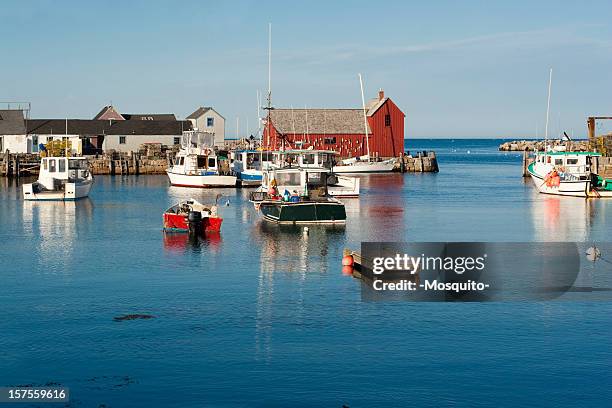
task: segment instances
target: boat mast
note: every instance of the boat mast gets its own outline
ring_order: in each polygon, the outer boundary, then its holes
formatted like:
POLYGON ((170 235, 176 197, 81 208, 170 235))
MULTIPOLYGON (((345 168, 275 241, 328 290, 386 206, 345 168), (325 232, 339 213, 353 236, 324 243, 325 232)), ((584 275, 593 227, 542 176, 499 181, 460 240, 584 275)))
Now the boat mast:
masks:
POLYGON ((546 161, 547 151, 548 127, 549 123, 550 99, 551 97, 552 73, 552 68, 550 68, 549 77, 548 93, 547 106, 546 118, 545 131, 545 140, 544 151, 545 149, 544 155, 546 161))
POLYGON ((363 86, 363 82, 361 73, 358 74, 359 78, 361 91, 362 104, 364 119, 364 127, 366 142, 366 146, 368 159, 368 163, 370 160, 370 152, 369 143, 368 130, 367 119, 365 101, 363 86))
POLYGON ((272 110, 271 103, 271 38, 272 32, 271 23, 269 23, 269 27, 268 50, 268 84, 267 107, 265 108, 267 111, 267 117, 266 122, 267 130, 267 134, 266 147, 270 140, 271 122, 271 108, 272 110))

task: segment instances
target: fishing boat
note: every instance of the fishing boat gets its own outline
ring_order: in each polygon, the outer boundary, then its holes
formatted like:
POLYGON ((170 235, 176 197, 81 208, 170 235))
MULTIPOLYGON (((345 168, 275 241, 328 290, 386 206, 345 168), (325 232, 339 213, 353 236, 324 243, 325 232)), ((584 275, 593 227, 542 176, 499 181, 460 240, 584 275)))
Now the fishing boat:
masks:
POLYGON ((592 158, 602 156, 598 153, 590 152, 549 151, 536 153, 535 161, 528 166, 528 171, 533 181, 536 188, 540 193, 567 196, 586 197, 590 196, 591 190, 596 191, 597 186, 592 186, 592 177, 591 168, 592 158))
POLYGON ((236 175, 238 184, 242 186, 257 186, 261 185, 264 171, 272 166, 272 157, 270 153, 258 150, 239 150, 232 153, 234 160, 232 164, 233 170, 236 175))
POLYGON ((604 177, 598 176, 592 169, 593 159, 601 157, 601 153, 593 152, 569 152, 564 146, 549 150, 548 145, 548 130, 552 81, 552 69, 550 69, 549 76, 547 106, 544 139, 545 152, 536 152, 535 161, 528 166, 528 171, 536 188, 540 193, 565 196, 586 197, 594 197, 599 198, 612 197, 612 188, 604 177))
POLYGON ((193 232, 199 235, 206 232, 219 232, 223 219, 218 216, 218 208, 217 203, 220 196, 219 194, 214 205, 206 206, 194 199, 185 200, 180 202, 166 210, 163 215, 163 230, 167 232, 193 232))
POLYGON ((292 167, 290 168, 270 169, 264 173, 263 183, 269 187, 267 191, 260 187, 257 191, 251 193, 250 200, 267 221, 283 224, 313 224, 346 223, 346 213, 344 204, 335 198, 330 196, 327 190, 328 171, 324 169, 319 169, 292 167))
MULTIPOLYGON (((317 169, 320 171, 327 172, 327 187, 329 195, 336 197, 341 197, 345 198, 354 197, 358 197, 360 192, 360 179, 357 177, 352 177, 337 174, 336 169, 336 159, 337 153, 333 151, 305 149, 292 149, 272 152, 272 165, 276 168, 289 168, 294 167, 310 169, 317 169)), ((269 186, 264 184, 263 186, 266 190, 269 186)))
POLYGON ((36 182, 23 185, 23 194, 24 200, 57 200, 61 201, 66 200, 76 200, 88 196, 94 181, 88 166, 87 159, 83 157, 43 157, 41 161, 38 180, 36 182))
POLYGON ((201 132, 197 130, 183 132, 181 143, 181 147, 175 158, 174 163, 166 172, 170 180, 171 185, 183 187, 197 187, 201 188, 214 187, 235 187, 237 182, 236 176, 231 173, 229 162, 225 159, 218 156, 212 148, 214 140, 214 134, 201 132))

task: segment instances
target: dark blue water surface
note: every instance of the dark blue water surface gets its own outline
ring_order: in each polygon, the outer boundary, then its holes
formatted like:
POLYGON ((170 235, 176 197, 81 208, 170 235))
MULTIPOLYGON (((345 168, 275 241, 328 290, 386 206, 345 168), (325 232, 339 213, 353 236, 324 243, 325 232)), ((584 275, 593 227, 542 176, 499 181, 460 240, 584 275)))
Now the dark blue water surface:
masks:
POLYGON ((464 303, 361 302, 359 281, 341 274, 342 248, 358 249, 361 241, 557 241, 606 242, 612 232, 612 201, 538 196, 530 181, 521 179, 521 154, 497 152, 498 140, 409 140, 407 150, 436 150, 441 170, 439 174, 402 174, 363 176, 361 198, 346 200, 348 219, 346 227, 311 227, 307 235, 301 228, 281 227, 263 222, 247 201, 248 190, 223 189, 222 234, 196 244, 179 235, 164 235, 161 230, 162 211, 182 198, 192 197, 210 203, 218 192, 169 187, 166 176, 98 176, 90 198, 76 203, 22 202, 17 182, 0 178, 0 386, 56 383, 71 388, 71 407, 196 407, 291 406, 370 407, 443 406, 466 407, 565 406, 608 407, 612 398, 612 303, 599 301, 464 303), (127 314, 150 314, 156 318, 116 322, 112 318, 127 314))

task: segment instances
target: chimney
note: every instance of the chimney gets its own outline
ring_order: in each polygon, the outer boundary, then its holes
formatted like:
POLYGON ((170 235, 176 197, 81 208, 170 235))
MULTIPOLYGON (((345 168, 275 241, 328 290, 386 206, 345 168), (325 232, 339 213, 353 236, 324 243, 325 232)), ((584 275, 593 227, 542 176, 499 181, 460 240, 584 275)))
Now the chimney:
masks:
POLYGON ((381 88, 378 93, 379 100, 383 100, 384 98, 384 90, 381 88))

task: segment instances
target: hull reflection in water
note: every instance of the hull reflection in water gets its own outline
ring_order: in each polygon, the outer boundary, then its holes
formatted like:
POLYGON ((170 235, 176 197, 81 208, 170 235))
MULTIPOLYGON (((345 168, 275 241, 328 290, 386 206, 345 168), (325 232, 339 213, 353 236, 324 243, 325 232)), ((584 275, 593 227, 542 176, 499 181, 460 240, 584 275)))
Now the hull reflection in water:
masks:
POLYGON ((308 312, 303 303, 305 288, 310 276, 314 277, 328 273, 328 266, 337 264, 329 258, 340 256, 335 253, 329 254, 330 247, 338 250, 345 239, 345 228, 344 224, 316 225, 307 227, 292 225, 272 224, 260 219, 252 228, 252 240, 259 243, 261 247, 260 268, 257 291, 256 328, 255 334, 256 352, 256 359, 268 361, 273 354, 272 345, 272 334, 271 329, 280 310, 273 305, 280 300, 274 296, 282 296, 282 291, 275 290, 275 277, 281 277, 280 282, 285 283, 288 279, 296 284, 292 286, 291 297, 282 299, 286 306, 281 313, 290 313, 299 319, 308 312))
POLYGON ((57 273, 69 274, 73 270, 69 265, 73 257, 79 234, 87 235, 92 227, 92 223, 94 206, 90 198, 84 198, 78 201, 23 201, 22 210, 22 226, 24 234, 32 242, 36 242, 38 247, 31 255, 38 258, 42 270, 57 273))
POLYGON ((163 242, 164 250, 170 253, 181 254, 189 252, 200 252, 204 249, 212 250, 216 252, 219 250, 222 242, 221 236, 219 232, 206 232, 205 237, 193 236, 187 233, 173 232, 167 232, 163 231, 163 242))
POLYGON ((539 196, 533 201, 531 209, 533 227, 535 240, 544 242, 549 241, 574 241, 578 242, 587 240, 594 217, 594 205, 592 201, 582 198, 578 198, 555 196, 539 196))

